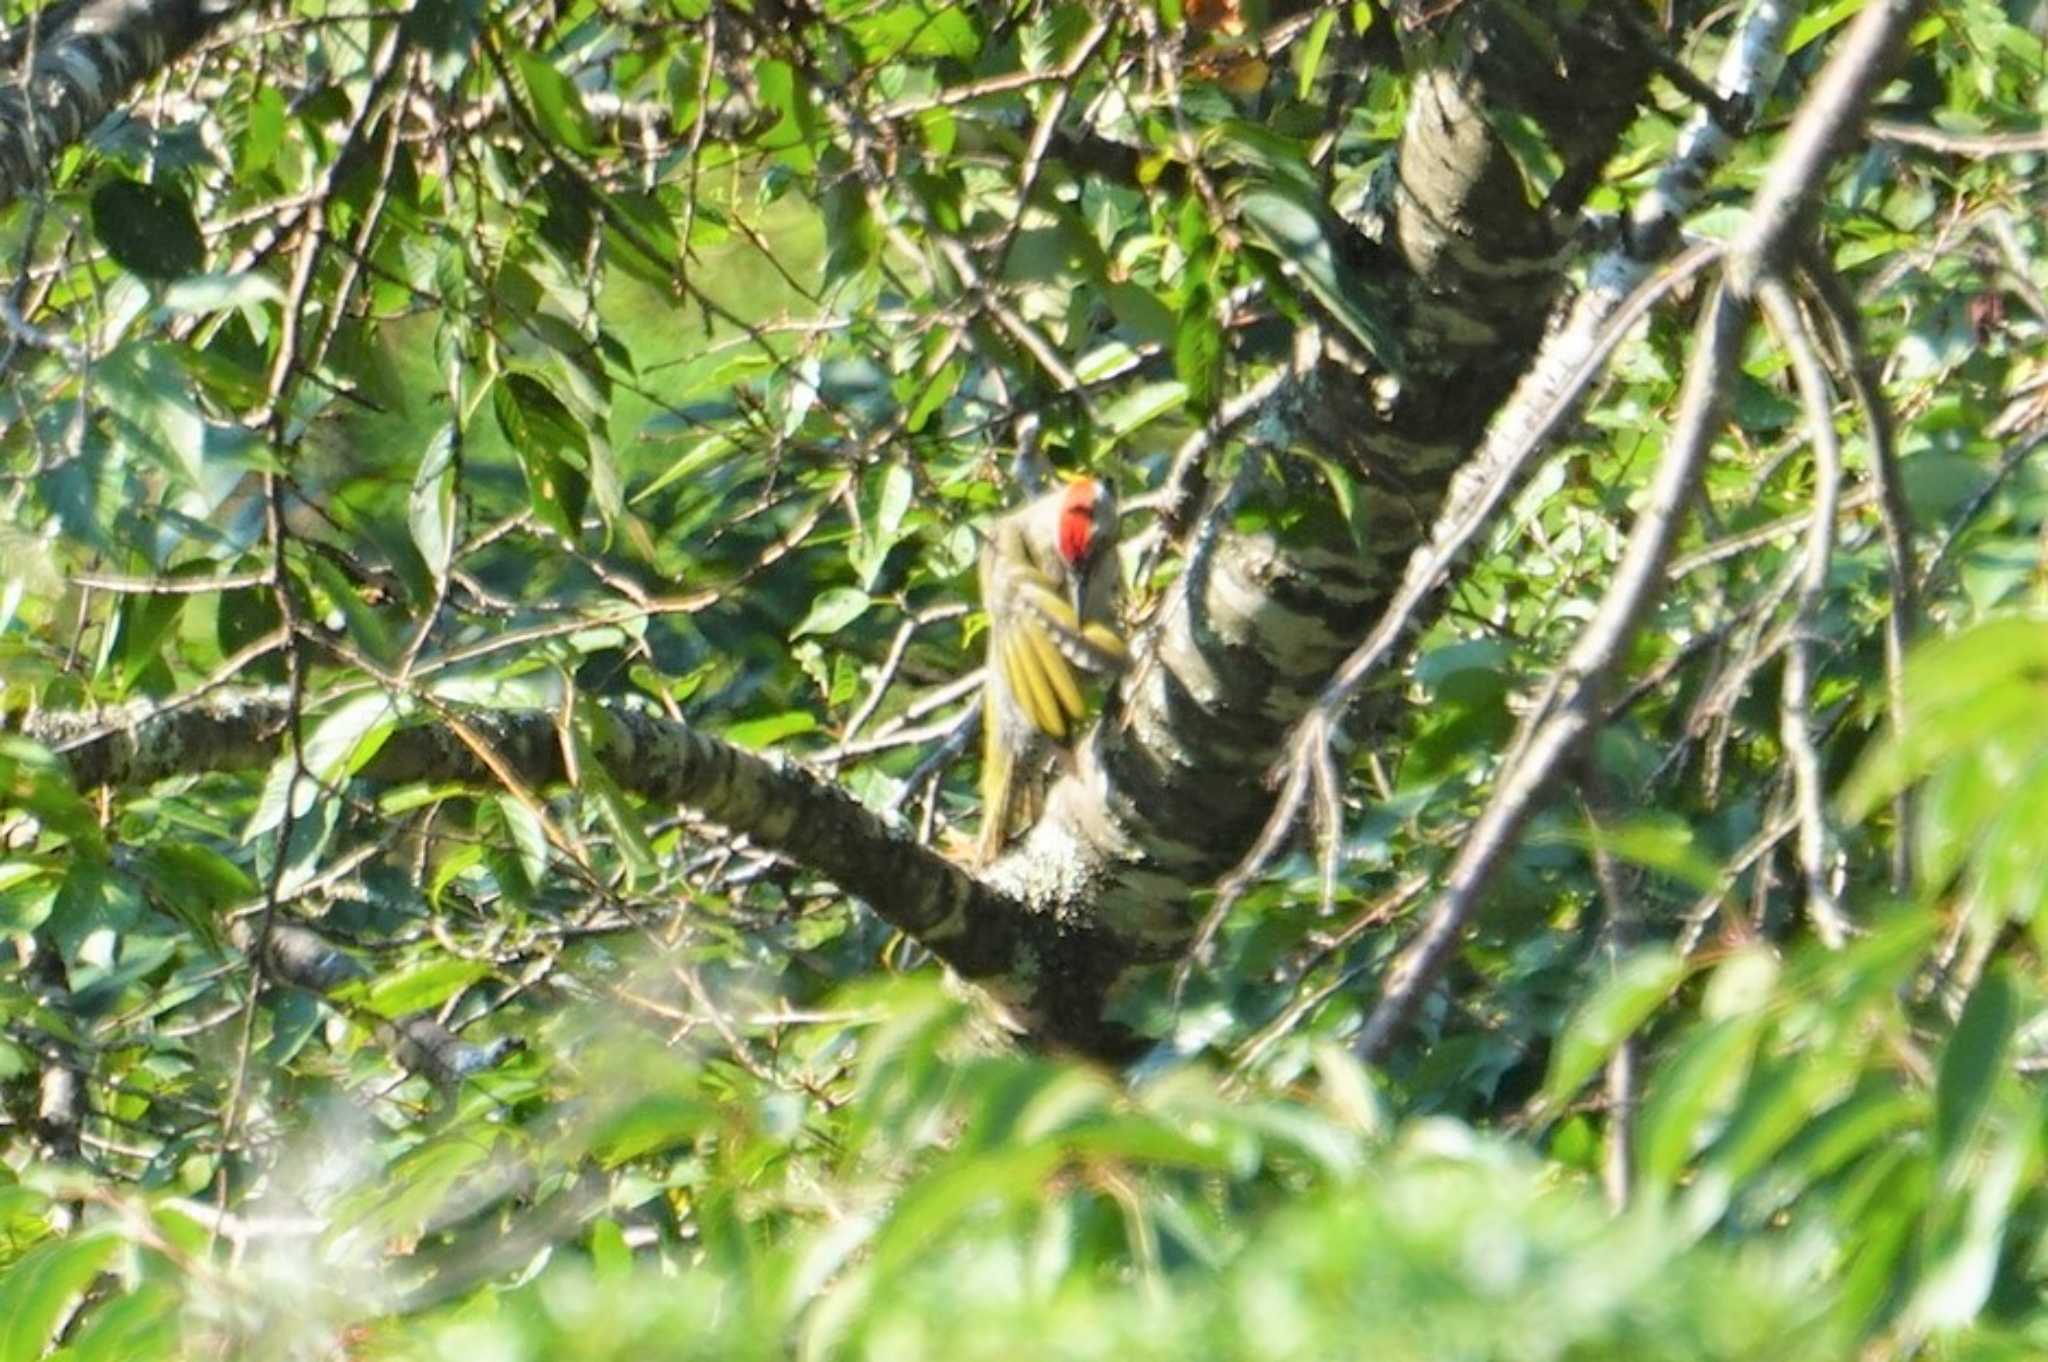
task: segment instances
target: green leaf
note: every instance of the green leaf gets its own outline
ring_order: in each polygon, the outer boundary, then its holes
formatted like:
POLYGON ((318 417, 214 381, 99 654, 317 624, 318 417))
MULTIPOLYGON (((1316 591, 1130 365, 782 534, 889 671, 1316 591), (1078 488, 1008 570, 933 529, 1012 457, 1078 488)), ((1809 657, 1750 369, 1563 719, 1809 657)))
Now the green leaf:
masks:
POLYGON ((658 1152, 690 1144, 706 1129, 715 1126, 723 1114, 715 1104, 676 1089, 637 1097, 622 1110, 605 1120, 592 1136, 589 1148, 603 1167, 612 1168, 658 1152))
POLYGON ((874 512, 877 538, 882 542, 892 544, 897 541, 914 495, 914 477, 908 465, 898 462, 889 464, 884 471, 881 487, 874 512))
POLYGON ((340 567, 323 554, 311 553, 298 560, 313 583, 326 598, 329 607, 339 612, 346 625, 350 642, 376 664, 388 664, 398 658, 398 645, 382 615, 363 598, 340 567))
POLYGON ((954 360, 940 367, 923 386, 911 408, 906 423, 906 429, 913 434, 923 431, 933 414, 942 409, 958 388, 967 371, 965 361, 954 360))
POLYGON ((850 176, 827 191, 822 202, 823 218, 830 247, 824 268, 824 278, 828 288, 836 288, 861 275, 880 261, 883 247, 883 231, 872 210, 865 188, 850 176))
POLYGON ((663 290, 675 287, 682 253, 674 223, 658 198, 638 192, 613 192, 601 194, 609 258, 643 281, 663 290))
POLYGON ((96 1306, 58 1354, 53 1355, 54 1362, 131 1362, 176 1356, 180 1332, 180 1315, 184 1302, 168 1282, 146 1280, 132 1290, 96 1306))
POLYGON ((614 1219, 602 1218, 592 1223, 588 1236, 589 1248, 596 1273, 600 1279, 623 1282, 632 1269, 632 1252, 626 1243, 623 1231, 614 1219))
POLYGON ((1638 1183, 1646 1190, 1660 1195, 1674 1184, 1689 1158, 1707 1136, 1708 1121, 1726 1111, 1741 1087, 1764 1019, 1759 1016, 1746 1016, 1697 1025, 1656 1075, 1642 1109, 1638 1135, 1638 1183))
POLYGON ((146 183, 115 177, 99 187, 93 195, 91 209, 95 234, 114 259, 132 273, 153 280, 168 280, 199 272, 205 262, 205 247, 192 206, 183 194, 162 183, 146 183))
POLYGON ((202 938, 218 950, 225 944, 219 920, 223 911, 249 903, 257 894, 257 883, 236 864, 209 847, 190 842, 169 840, 153 844, 137 862, 137 869, 153 890, 153 900, 200 933, 202 938))
POLYGON ((505 374, 493 388, 493 411, 525 474, 532 510, 542 522, 573 541, 580 536, 581 522, 590 487, 591 456, 588 434, 576 417, 541 377, 520 370, 505 374))
POLYGON ((1198 416, 1205 418, 1213 414, 1220 399, 1225 345, 1222 327, 1216 317, 1214 300, 1206 289, 1194 291, 1181 313, 1173 333, 1173 359, 1175 376, 1186 389, 1188 404, 1198 416))
POLYGON ((182 278, 167 287, 161 301, 162 310, 171 315, 205 315, 267 304, 283 304, 286 298, 284 290, 267 275, 254 271, 231 274, 205 274, 182 278))
POLYGON ((497 797, 494 803, 518 852, 519 864, 529 887, 537 891, 545 882, 545 876, 552 854, 549 836, 538 812, 524 800, 507 793, 497 797))
POLYGON ((584 156, 594 156, 602 146, 596 124, 585 105, 581 91, 576 84, 539 54, 525 50, 514 50, 513 57, 515 68, 525 88, 532 111, 543 132, 557 144, 584 156))
POLYGON ((1656 947, 1640 951, 1620 963, 1570 1015, 1552 1051, 1550 1069, 1542 1090, 1542 1101, 1551 1112, 1558 1112, 1592 1073, 1665 1002, 1688 971, 1685 961, 1670 948, 1656 947))
POLYGON ((1866 6, 1869 0, 1831 0, 1802 15, 1793 26, 1785 44, 1786 55, 1790 56, 1852 18, 1866 6))
POLYGON ((168 347, 138 343, 121 346, 94 365, 95 391, 127 443, 183 477, 188 486, 205 494, 222 495, 227 490, 208 461, 207 421, 194 398, 188 374, 172 360, 168 347))
POLYGON ((1955 1197, 1944 1198, 1934 1214, 1935 1232, 1927 1237, 1917 1289, 1904 1314, 1909 1327, 1917 1332, 1958 1329, 1971 1323, 1986 1304, 1998 1280, 2002 1244, 2015 1227, 2010 1214, 2017 1195, 2037 1190, 2037 1180, 2029 1176, 2038 1164, 2036 1119, 2008 1122, 1988 1144, 1984 1158, 1972 1159, 1967 1188, 1958 1207, 1955 1197))
POLYGON ((436 57, 435 76, 444 89, 465 69, 481 29, 484 0, 420 0, 405 13, 402 29, 408 41, 436 57))
POLYGON ((808 635, 828 635, 836 632, 864 614, 872 604, 872 598, 860 588, 847 586, 831 588, 821 593, 814 599, 811 609, 790 635, 793 640, 808 635))
POLYGON ((1397 373, 1402 369, 1400 344, 1392 327, 1389 300, 1363 286, 1357 271, 1339 263, 1336 243, 1345 230, 1313 190, 1285 179, 1252 183, 1236 196, 1236 209, 1251 239, 1290 267, 1307 286, 1311 294, 1383 365, 1397 373))
POLYGON ((1103 410, 1103 422, 1111 439, 1121 439, 1159 418, 1182 407, 1188 400, 1189 390, 1184 383, 1177 381, 1161 381, 1141 385, 1110 404, 1103 410))
POLYGON ((1703 853, 1692 828, 1683 818, 1646 815, 1588 829, 1584 844, 1609 852, 1636 865, 1671 876, 1700 893, 1712 892, 1719 887, 1719 872, 1712 859, 1703 853))
POLYGON ((378 978, 364 989, 362 999, 365 1006, 383 1017, 395 1019, 436 1008, 492 972, 488 962, 447 956, 437 956, 399 969, 378 978))
MULTIPOLYGON (((616 838, 633 881, 651 879, 660 873, 660 859, 650 840, 641 814, 593 754, 590 742, 579 734, 578 752, 581 763, 583 797, 594 803, 616 838)), ((579 699, 579 726, 589 723, 587 716, 592 707, 587 701, 579 699)))
POLYGON ((353 698, 319 720, 305 741, 302 753, 305 768, 317 782, 338 786, 364 768, 398 727, 400 708, 392 698, 378 691, 353 698))
POLYGON ((2022 615, 1996 619, 1920 647, 1909 661, 1905 674, 1906 713, 1903 731, 1892 730, 1866 755, 1842 790, 1841 803, 1849 820, 1862 819, 1881 803, 1957 754, 1971 755, 1999 736, 2048 736, 2048 713, 2041 704, 2038 678, 2048 673, 2048 622, 2022 615))
POLYGON ((807 81, 791 64, 777 58, 755 62, 754 74, 763 108, 780 114, 777 122, 756 140, 758 147, 778 154, 783 163, 801 174, 816 170, 820 122, 807 81))
POLYGON ((453 421, 439 426, 420 461, 408 498, 408 525, 414 542, 430 572, 438 578, 448 570, 456 543, 457 492, 459 435, 453 421))
POLYGON ((949 58, 963 62, 972 61, 980 52, 981 38, 971 17, 973 11, 952 5, 933 5, 913 2, 884 5, 867 14, 850 16, 845 23, 869 62, 897 62, 920 58, 949 58))
POLYGON ((95 1278, 110 1265, 123 1244, 108 1230, 89 1230, 33 1246, 0 1274, 0 1362, 37 1362, 50 1346, 56 1327, 95 1278))
POLYGON ((1296 98, 1306 101, 1311 95, 1314 83, 1319 73, 1329 36, 1333 29, 1337 15, 1336 8, 1324 8, 1312 25, 1303 46, 1297 80, 1296 98))
MULTIPOLYGON (((719 432, 705 436, 695 443, 631 498, 632 503, 643 502, 671 483, 706 474, 728 460, 738 452, 738 447, 729 435, 719 432)), ((655 432, 650 429, 646 434, 651 438, 655 432)))
POLYGON ((1935 1094, 1934 1148, 1938 1162, 1946 1169, 1963 1155, 1990 1102, 1994 1088, 2003 1073, 2017 1023, 2017 1002, 2013 985, 2002 962, 1990 965, 1971 993, 1944 1050, 1937 1075, 1935 1094))
POLYGON ((254 93, 247 105, 246 122, 237 169, 242 176, 252 180, 270 167, 283 143, 286 124, 286 107, 283 95, 274 84, 263 84, 254 93))
POLYGON ((137 593, 124 596, 114 609, 104 661, 110 665, 112 684, 117 694, 126 695, 143 677, 160 663, 163 645, 176 625, 190 597, 177 593, 137 593))
POLYGON ((765 717, 736 723, 724 729, 721 735, 725 741, 742 748, 757 749, 769 747, 787 738, 816 730, 818 726, 817 718, 807 711, 789 711, 765 717))
POLYGON ((29 812, 50 831, 68 840, 74 853, 94 862, 106 860, 107 847, 94 809, 74 788, 68 772, 53 754, 30 740, 0 733, 0 806, 29 812))

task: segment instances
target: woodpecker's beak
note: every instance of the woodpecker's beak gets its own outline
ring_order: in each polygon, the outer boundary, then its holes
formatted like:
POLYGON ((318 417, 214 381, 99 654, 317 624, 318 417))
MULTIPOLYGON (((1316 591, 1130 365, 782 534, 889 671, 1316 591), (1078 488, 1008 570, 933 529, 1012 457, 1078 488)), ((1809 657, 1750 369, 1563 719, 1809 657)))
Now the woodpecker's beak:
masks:
POLYGON ((1070 603, 1077 621, 1084 619, 1083 608, 1090 579, 1096 568, 1091 562, 1070 575, 1069 587, 1071 598, 1070 603))

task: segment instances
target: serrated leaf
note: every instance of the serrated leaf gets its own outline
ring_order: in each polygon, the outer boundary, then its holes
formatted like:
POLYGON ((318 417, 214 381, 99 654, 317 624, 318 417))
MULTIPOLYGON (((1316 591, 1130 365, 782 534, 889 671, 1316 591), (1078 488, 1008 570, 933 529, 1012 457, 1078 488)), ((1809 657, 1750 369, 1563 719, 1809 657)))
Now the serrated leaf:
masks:
POLYGON ((1175 376, 1185 386, 1188 404, 1198 416, 1205 418, 1213 414, 1219 399, 1223 374, 1224 340, 1222 328, 1215 315, 1215 305, 1207 290, 1201 289, 1193 292, 1181 313, 1173 334, 1173 360, 1175 376))

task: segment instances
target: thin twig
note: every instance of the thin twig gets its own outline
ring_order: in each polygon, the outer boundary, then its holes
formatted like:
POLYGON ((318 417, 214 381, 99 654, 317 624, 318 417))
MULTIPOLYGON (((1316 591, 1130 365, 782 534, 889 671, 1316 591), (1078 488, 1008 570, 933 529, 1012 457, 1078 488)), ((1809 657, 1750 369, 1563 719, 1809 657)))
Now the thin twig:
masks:
MULTIPOLYGON (((1907 722, 1903 677, 1906 651, 1917 631, 1920 612, 1916 561, 1912 544, 1913 522, 1899 467, 1894 423, 1876 365, 1864 341, 1855 301, 1822 250, 1809 251, 1802 270, 1816 304, 1828 324, 1837 362, 1866 425, 1871 453, 1869 486, 1875 490, 1892 583, 1885 633, 1886 702, 1895 732, 1903 733, 1907 722)), ((1904 893, 1913 881, 1914 853, 1912 791, 1902 790, 1894 798, 1891 876, 1893 892, 1904 893)))
MULTIPOLYGON (((1594 871, 1604 910, 1599 949, 1611 972, 1635 945, 1640 926, 1623 883, 1619 864, 1603 831, 1612 800, 1596 762, 1587 762, 1581 779, 1585 817, 1593 835, 1591 848, 1594 871)), ((1603 1188, 1611 1210, 1618 1215, 1627 1209, 1634 1176, 1632 1153, 1634 1122, 1638 1098, 1636 1081, 1639 1047, 1635 1034, 1628 1035, 1616 1046, 1606 1065, 1603 1079, 1607 1121, 1601 1171, 1603 1188)))
MULTIPOLYGON (((1287 741, 1281 792, 1256 842, 1222 884, 1242 890, 1271 859, 1290 831, 1344 711, 1366 680, 1388 661, 1420 609, 1474 538, 1490 523, 1494 513, 1603 367, 1614 349, 1655 302, 1719 257, 1718 246, 1696 245, 1639 286, 1611 316, 1576 368, 1552 389, 1547 405, 1531 419, 1515 419, 1510 436, 1499 437, 1499 426, 1460 475, 1468 490, 1453 494, 1424 547, 1410 560, 1401 585, 1367 638, 1339 666, 1287 741)), ((1225 906, 1232 895, 1218 893, 1225 906)))
POLYGON ((1827 819, 1821 761, 1812 732, 1813 638, 1834 555, 1834 534, 1841 481, 1841 452, 1834 426, 1834 394, 1809 325, 1785 284, 1774 276, 1761 281, 1757 300, 1790 358, 1813 452, 1816 477, 1815 512, 1810 523, 1786 649, 1779 728, 1794 778, 1795 804, 1800 822, 1799 853, 1806 886, 1807 908, 1821 941, 1830 949, 1840 949, 1848 939, 1849 923, 1831 885, 1837 841, 1827 819))
POLYGON ((2048 130, 2010 133, 1954 133, 1935 128, 1887 120, 1873 120, 1866 131, 1873 140, 1920 147, 1948 154, 1979 158, 2007 155, 2033 154, 2048 150, 2048 130))
POLYGON ((1549 707, 1530 716, 1522 758, 1503 772, 1495 792, 1460 851, 1419 932, 1390 970, 1380 999, 1353 1044, 1369 1062, 1381 1056, 1448 961, 1461 933, 1525 823, 1599 719, 1603 687, 1634 636, 1636 623, 1661 579, 1678 529, 1714 439, 1747 328, 1747 306, 1718 286, 1704 306, 1668 446, 1610 587, 1561 668, 1559 687, 1549 707))

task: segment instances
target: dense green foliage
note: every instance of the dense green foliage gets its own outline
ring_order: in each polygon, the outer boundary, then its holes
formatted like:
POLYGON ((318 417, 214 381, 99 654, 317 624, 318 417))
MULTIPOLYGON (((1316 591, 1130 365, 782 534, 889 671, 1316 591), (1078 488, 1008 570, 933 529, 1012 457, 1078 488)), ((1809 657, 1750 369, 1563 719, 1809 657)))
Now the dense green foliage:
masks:
MULTIPOLYGON (((2048 429, 2044 150, 1980 154, 1859 140, 1831 170, 1820 215, 1896 417, 1925 643, 1894 679, 1883 637, 1897 586, 1867 484, 1870 423, 1846 395, 1834 407, 1852 483, 1817 611, 1795 605, 1816 472, 1782 337, 1757 327, 1698 514, 1638 641, 1586 776, 1541 815, 1396 1054, 1367 1068, 1347 1049, 1427 881, 1468 833, 1524 708, 1595 608, 1668 430, 1697 299, 1683 296, 1627 341, 1583 418, 1468 559, 1387 699, 1391 725, 1347 760, 1332 893, 1312 846, 1280 859, 1236 901, 1206 962, 1126 1002, 1160 1048, 1126 1073, 1020 1047, 910 942, 825 882, 679 810, 636 799, 590 753, 604 703, 639 706, 816 766, 938 846, 971 830, 975 525, 1004 504, 1019 439, 1120 483, 1134 619, 1155 623, 1186 546, 1148 516, 1180 441, 1289 360, 1286 333, 1310 316, 1391 365, 1399 348, 1313 223, 1381 191, 1410 95, 1383 6, 1245 8, 1285 30, 1266 82, 1213 79, 1232 43, 1207 5, 541 4, 297 2, 165 75, 0 217, 0 253, 22 265, 0 354, 0 660, 5 718, 285 684, 304 718, 268 772, 195 770, 144 788, 81 789, 45 745, 0 738, 0 1361, 178 1358, 1519 1358, 2026 1357, 2048 1349, 2043 890, 2048 884, 2048 477, 2032 454, 2048 429), (357 777, 391 734, 464 705, 551 710, 579 775, 574 787, 379 785, 357 777), (1849 943, 1831 951, 1809 929, 1781 710, 1784 647, 1795 631, 1816 643, 1811 697, 1849 943), (248 943, 289 920, 368 966, 318 995, 255 968, 248 943), (408 1068, 390 1023, 428 1013, 492 1059, 456 1084, 408 1068), (1635 1065, 1636 1101, 1613 1105, 1617 1054, 1635 1065)), ((1881 114, 1958 134, 2038 127, 2048 112, 2040 5, 1956 0, 1924 19, 1881 114)), ((1689 227, 1729 234, 1851 3, 1807 6, 1782 82, 1689 227)), ((1661 81, 1589 201, 1622 209, 1670 155, 1688 100, 1661 81)), ((1326 523, 1372 493, 1330 461, 1238 519, 1326 523)), ((1532 196, 1558 175, 1538 128, 1500 117, 1532 196)), ((1727 15, 1664 37, 1687 68, 1711 71, 1727 15)), ((1214 482, 1274 455, 1249 426, 1216 443, 1214 482)))

